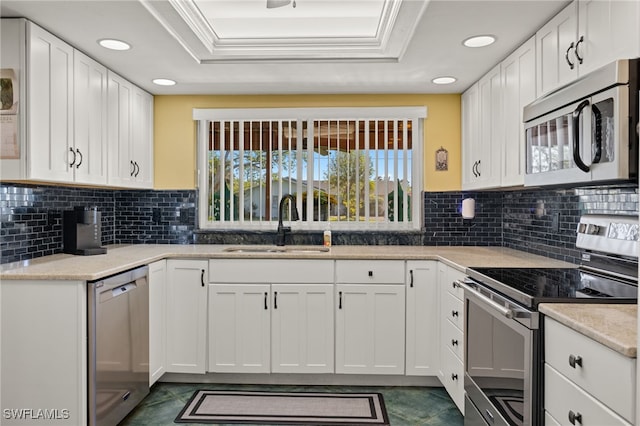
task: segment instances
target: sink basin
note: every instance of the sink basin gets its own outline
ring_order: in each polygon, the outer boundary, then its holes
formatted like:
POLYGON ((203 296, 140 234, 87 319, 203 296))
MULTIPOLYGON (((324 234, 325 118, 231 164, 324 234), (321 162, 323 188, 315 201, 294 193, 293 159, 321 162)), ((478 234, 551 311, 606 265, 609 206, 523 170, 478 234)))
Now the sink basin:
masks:
POLYGON ((247 246, 237 246, 233 247, 229 247, 222 250, 225 252, 236 253, 318 253, 329 252, 329 248, 322 246, 247 246))

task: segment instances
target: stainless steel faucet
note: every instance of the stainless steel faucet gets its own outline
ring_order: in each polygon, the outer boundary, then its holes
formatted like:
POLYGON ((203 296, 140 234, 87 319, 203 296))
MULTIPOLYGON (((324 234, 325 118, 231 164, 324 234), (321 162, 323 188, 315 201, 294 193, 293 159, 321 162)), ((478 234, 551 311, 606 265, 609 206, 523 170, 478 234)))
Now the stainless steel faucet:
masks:
POLYGON ((276 246, 284 246, 285 242, 286 232, 291 231, 291 227, 287 226, 283 226, 284 205, 287 200, 289 200, 290 204, 293 208, 291 214, 290 220, 295 221, 299 220, 299 216, 296 204, 295 203, 295 197, 291 194, 285 194, 281 199, 279 204, 278 215, 278 222, 277 235, 276 246))

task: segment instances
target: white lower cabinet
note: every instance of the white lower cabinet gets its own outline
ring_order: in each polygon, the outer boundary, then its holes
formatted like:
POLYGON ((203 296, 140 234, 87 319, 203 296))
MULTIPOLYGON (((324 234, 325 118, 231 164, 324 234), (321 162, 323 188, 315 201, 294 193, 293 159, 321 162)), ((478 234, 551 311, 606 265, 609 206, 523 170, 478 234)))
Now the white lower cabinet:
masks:
POLYGON ((169 259, 167 263, 167 288, 166 319, 167 323, 166 334, 167 341, 166 362, 166 371, 176 373, 195 373, 204 374, 206 369, 207 307, 207 294, 208 260, 169 259))
POLYGON ((211 259, 212 278, 209 287, 209 320, 208 343, 209 353, 208 372, 242 373, 334 373, 333 261, 245 259, 229 259, 220 261, 211 259))
POLYGON ((465 278, 465 274, 441 262, 438 265, 438 280, 440 301, 439 305, 440 309, 439 352, 440 358, 438 376, 450 396, 460 411, 464 414, 464 342, 464 308, 463 289, 455 282, 465 278))
POLYGON ((550 318, 545 316, 545 370, 544 407, 546 413, 562 425, 630 425, 635 421, 636 381, 636 358, 629 358, 550 318))
POLYGON ((406 266, 407 274, 406 280, 407 284, 406 291, 406 375, 415 376, 437 376, 439 355, 438 346, 438 300, 437 261, 408 261, 406 266))
POLYGON ((336 318, 336 373, 351 374, 404 374, 405 334, 405 285, 365 284, 336 284, 337 303, 336 318))
POLYGON ((334 373, 334 321, 333 284, 305 284, 301 285, 279 284, 271 285, 273 300, 271 322, 271 335, 272 373, 334 373))
POLYGON ((149 265, 149 364, 150 386, 154 384, 166 371, 166 332, 167 327, 166 314, 166 285, 167 281, 166 276, 166 260, 160 260, 149 265))

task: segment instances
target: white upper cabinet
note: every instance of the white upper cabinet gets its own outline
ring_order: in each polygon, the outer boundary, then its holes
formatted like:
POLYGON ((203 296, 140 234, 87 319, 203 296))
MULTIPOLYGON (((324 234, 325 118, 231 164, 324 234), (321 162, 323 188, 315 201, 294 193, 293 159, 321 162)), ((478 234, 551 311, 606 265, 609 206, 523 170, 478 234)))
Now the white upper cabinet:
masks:
POLYGON ((501 66, 497 65, 475 85, 463 94, 462 102, 463 138, 463 190, 491 188, 500 187, 500 160, 503 136, 502 110, 501 66))
POLYGON ((76 182, 90 184, 107 184, 107 71, 105 67, 75 49, 74 54, 74 130, 73 137, 75 153, 74 152, 75 161, 72 166, 76 182))
POLYGON ((153 184, 153 97, 147 93, 141 90, 125 79, 110 71, 108 75, 108 131, 109 185, 142 188, 151 188, 153 184))
POLYGON ((525 139, 523 119, 523 107, 536 99, 535 47, 535 37, 532 37, 502 62, 502 106, 504 133, 502 140, 501 159, 500 167, 501 171, 501 186, 518 186, 524 184, 525 150, 525 139))
POLYGON ((585 74, 617 59, 637 57, 640 53, 640 28, 638 24, 640 17, 640 2, 624 0, 576 0, 564 9, 536 33, 537 55, 537 97, 545 95, 585 74))
POLYGON ((27 98, 26 102, 27 114, 27 136, 28 178, 48 181, 73 182, 75 166, 79 160, 73 142, 73 48, 59 39, 30 22, 26 22, 27 38, 27 98))

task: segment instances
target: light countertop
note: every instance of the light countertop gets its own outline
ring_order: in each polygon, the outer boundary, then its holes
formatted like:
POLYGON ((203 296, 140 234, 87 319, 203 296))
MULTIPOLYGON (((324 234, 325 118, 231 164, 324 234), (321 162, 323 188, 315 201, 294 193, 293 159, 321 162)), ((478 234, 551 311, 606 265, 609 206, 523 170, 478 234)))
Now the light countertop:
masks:
MULTIPOLYGON (((439 260, 463 272, 468 267, 562 267, 573 266, 568 263, 507 248, 497 247, 433 246, 332 246, 329 252, 228 252, 224 250, 238 245, 119 245, 109 246, 106 254, 90 256, 78 256, 66 254, 58 254, 27 261, 0 265, 0 280, 95 280, 159 260, 166 258, 242 258, 253 259, 258 258, 281 259, 360 259, 380 260, 387 259, 410 260, 439 260)), ((256 246, 241 246, 248 249, 256 246)))
POLYGON ((544 303, 539 305, 540 312, 614 350, 628 357, 637 358, 637 316, 638 312, 636 304, 582 304, 544 303))

